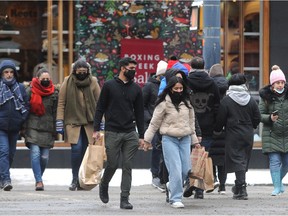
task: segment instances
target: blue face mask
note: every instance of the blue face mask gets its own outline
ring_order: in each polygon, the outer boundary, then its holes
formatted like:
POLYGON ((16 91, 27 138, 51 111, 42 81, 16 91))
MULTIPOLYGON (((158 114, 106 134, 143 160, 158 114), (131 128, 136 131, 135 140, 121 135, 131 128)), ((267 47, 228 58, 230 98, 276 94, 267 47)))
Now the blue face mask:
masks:
POLYGON ((275 92, 279 94, 282 94, 283 93, 285 89, 283 88, 282 90, 274 89, 275 92))

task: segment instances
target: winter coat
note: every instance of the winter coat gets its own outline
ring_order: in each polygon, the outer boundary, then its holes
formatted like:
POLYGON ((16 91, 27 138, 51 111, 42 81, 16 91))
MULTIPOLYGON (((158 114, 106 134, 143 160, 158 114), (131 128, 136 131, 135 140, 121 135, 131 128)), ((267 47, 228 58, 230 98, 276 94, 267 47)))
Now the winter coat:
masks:
POLYGON ((236 100, 229 95, 226 95, 221 102, 218 113, 217 118, 217 122, 214 130, 221 133, 224 126, 226 130, 225 139, 225 164, 226 172, 228 173, 240 171, 247 171, 249 162, 251 155, 253 145, 254 131, 257 127, 260 121, 260 113, 256 102, 247 92, 243 92, 236 100))
POLYGON ((196 136, 195 129, 195 116, 193 106, 189 109, 182 101, 179 105, 179 113, 173 104, 169 95, 166 95, 165 100, 158 104, 155 109, 150 123, 148 128, 145 133, 144 140, 150 144, 157 130, 160 129, 160 134, 180 138, 188 135, 192 135, 192 143, 194 144, 199 142, 196 136))
POLYGON ((20 88, 21 94, 23 98, 24 107, 25 107, 27 111, 22 114, 20 110, 16 110, 15 108, 15 104, 13 99, 7 100, 4 104, 0 105, 0 130, 18 132, 21 130, 24 123, 28 116, 30 107, 28 97, 26 93, 24 85, 22 83, 18 83, 20 88))
POLYGON ((144 113, 144 129, 146 130, 148 127, 152 117, 155 107, 155 103, 157 99, 158 95, 159 86, 161 82, 154 77, 150 77, 147 83, 143 86, 142 91, 143 95, 144 113))
POLYGON ((288 90, 288 86, 286 83, 285 87, 285 91, 284 95, 280 97, 275 94, 271 89, 271 85, 263 87, 259 92, 260 97, 259 108, 261 115, 261 122, 263 123, 262 136, 262 151, 264 154, 274 152, 288 153, 288 93, 287 88, 288 90), (271 112, 278 110, 278 120, 273 123, 270 117, 271 112))
POLYGON ((202 134, 202 137, 212 137, 213 133, 213 128, 215 124, 217 114, 220 102, 220 95, 219 90, 213 79, 203 70, 197 70, 194 72, 189 73, 187 80, 188 86, 192 91, 191 98, 192 103, 197 117, 198 122, 200 126, 202 134))
MULTIPOLYGON (((55 87, 54 93, 48 96, 42 97, 42 101, 45 108, 45 113, 42 117, 30 112, 27 120, 24 125, 25 129, 25 143, 28 148, 30 148, 30 143, 35 144, 41 147, 53 148, 56 135, 56 127, 55 129, 56 121, 56 115, 58 99, 58 91, 55 87)), ((31 89, 29 86, 26 90, 29 97, 31 97, 31 89)))
MULTIPOLYGON (((213 163, 213 165, 217 165, 222 166, 225 164, 225 132, 224 129, 221 136, 213 137, 213 142, 209 150, 209 155, 212 159, 213 163)), ((219 89, 220 95, 220 97, 222 100, 225 95, 228 88, 228 82, 224 76, 222 75, 217 75, 213 77, 214 82, 215 82, 219 89)))
MULTIPOLYGON (((94 141, 92 136, 93 132, 93 122, 92 122, 85 125, 65 125, 64 128, 64 138, 66 143, 75 144, 79 141, 80 130, 82 126, 84 127, 88 140, 89 143, 93 143, 94 141)), ((69 77, 66 77, 63 82, 60 89, 58 100, 57 115, 56 119, 63 120, 64 120, 65 123, 65 114, 64 109, 65 111, 66 92, 70 90, 67 90, 67 81, 69 77)), ((100 94, 100 89, 97 78, 92 76, 92 80, 90 88, 91 88, 97 102, 100 94)), ((81 104, 85 103, 85 98, 83 98, 81 89, 79 89, 78 93, 82 96, 83 100, 78 102, 81 104)))

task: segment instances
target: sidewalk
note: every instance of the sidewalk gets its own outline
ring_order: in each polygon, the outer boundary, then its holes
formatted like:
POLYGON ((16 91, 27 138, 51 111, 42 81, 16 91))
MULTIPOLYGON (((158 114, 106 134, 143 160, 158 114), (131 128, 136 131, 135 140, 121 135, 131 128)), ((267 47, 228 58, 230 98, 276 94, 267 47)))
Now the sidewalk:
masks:
MULTIPOLYGON (((46 169, 43 178, 45 185, 49 185, 62 186, 66 185, 68 186, 71 182, 72 176, 71 169, 46 169)), ((272 185, 272 182, 269 170, 267 169, 251 169, 247 172, 246 179, 248 185, 272 185)), ((29 185, 34 185, 35 183, 33 175, 32 169, 10 169, 12 181, 14 184, 29 185)), ((152 178, 151 173, 149 169, 132 169, 132 185, 135 186, 147 185, 151 184, 152 178)), ((118 169, 113 177, 111 181, 110 186, 120 186, 121 178, 121 169, 118 169)), ((232 172, 232 174, 228 174, 226 184, 229 185, 234 185, 235 176, 232 172)), ((288 184, 288 177, 286 176, 283 180, 283 184, 288 184)))

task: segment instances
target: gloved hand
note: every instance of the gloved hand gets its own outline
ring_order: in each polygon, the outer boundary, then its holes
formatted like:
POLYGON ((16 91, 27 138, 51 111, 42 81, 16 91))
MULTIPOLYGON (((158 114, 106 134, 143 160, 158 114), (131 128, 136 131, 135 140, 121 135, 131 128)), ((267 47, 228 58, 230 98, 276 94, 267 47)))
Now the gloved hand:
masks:
POLYGON ((56 132, 63 135, 64 133, 64 124, 63 120, 56 120, 56 132))

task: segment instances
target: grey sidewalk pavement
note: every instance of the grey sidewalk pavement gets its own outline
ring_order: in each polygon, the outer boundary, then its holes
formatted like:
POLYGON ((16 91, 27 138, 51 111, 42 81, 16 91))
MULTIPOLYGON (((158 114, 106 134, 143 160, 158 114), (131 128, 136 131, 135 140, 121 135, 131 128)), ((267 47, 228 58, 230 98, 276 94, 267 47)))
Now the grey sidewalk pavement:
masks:
POLYGON ((109 188, 109 192, 110 200, 108 204, 104 204, 99 200, 98 193, 98 186, 90 191, 69 191, 67 186, 57 186, 49 185, 45 186, 45 191, 34 191, 34 185, 27 185, 15 184, 13 190, 9 192, 0 191, 0 215, 67 215, 124 215, 287 215, 288 209, 287 203, 288 193, 285 193, 280 196, 275 197, 271 197, 272 186, 247 186, 249 200, 232 200, 231 186, 228 186, 226 195, 219 195, 216 191, 209 194, 204 194, 204 200, 194 199, 193 197, 187 198, 183 198, 185 209, 173 209, 165 201, 165 193, 162 193, 150 185, 138 186, 132 186, 130 201, 134 206, 134 210, 123 210, 119 208, 120 194, 120 187, 114 186, 109 188))
MULTIPOLYGON (((35 184, 31 169, 11 169, 11 175, 14 188, 11 192, 0 191, 0 215, 86 215, 288 215, 288 209, 287 200, 288 196, 288 187, 286 192, 280 196, 272 197, 270 195, 273 189, 269 170, 250 170, 247 174, 247 181, 249 185, 247 188, 249 198, 247 201, 241 200, 232 200, 231 186, 235 180, 234 175, 229 174, 227 180, 226 195, 219 195, 216 190, 210 194, 204 194, 204 200, 193 199, 193 196, 189 198, 183 198, 185 209, 173 209, 165 201, 165 194, 151 186, 151 174, 149 170, 133 170, 133 177, 130 201, 134 206, 134 210, 122 210, 119 208, 120 198, 120 189, 121 171, 118 169, 112 180, 109 190, 110 200, 108 204, 104 204, 99 200, 98 191, 98 186, 90 191, 69 191, 68 186, 71 180, 71 169, 46 169, 44 176, 45 191, 34 191, 35 184)), ((283 183, 288 182, 286 176, 283 183)))

